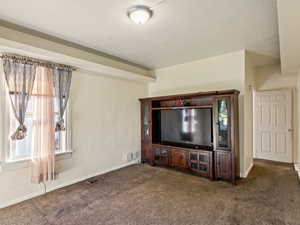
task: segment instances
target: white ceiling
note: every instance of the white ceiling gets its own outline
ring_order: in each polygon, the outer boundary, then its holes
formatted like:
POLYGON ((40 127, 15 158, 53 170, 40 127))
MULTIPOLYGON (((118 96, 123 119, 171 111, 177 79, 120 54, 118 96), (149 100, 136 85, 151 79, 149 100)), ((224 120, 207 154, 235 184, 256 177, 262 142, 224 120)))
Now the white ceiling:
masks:
POLYGON ((153 69, 179 64, 242 49, 247 49, 262 54, 279 57, 279 49, 276 0, 167 0, 155 8, 153 18, 146 24, 141 26, 132 23, 126 16, 126 9, 134 4, 143 2, 151 6, 160 0, 147 0, 143 1, 131 0, 42 0, 1 0, 0 13, 0 18, 8 21, 76 43, 110 54, 153 69))

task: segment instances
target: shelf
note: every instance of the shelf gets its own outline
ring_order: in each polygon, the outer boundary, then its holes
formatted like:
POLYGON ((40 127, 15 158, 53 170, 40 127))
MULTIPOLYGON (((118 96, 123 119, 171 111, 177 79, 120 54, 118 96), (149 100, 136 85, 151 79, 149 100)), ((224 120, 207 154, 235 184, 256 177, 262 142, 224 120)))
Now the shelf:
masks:
POLYGON ((199 161, 197 160, 196 160, 189 159, 191 163, 197 163, 198 165, 199 161))
POLYGON ((157 107, 151 109, 153 110, 165 110, 180 109, 190 109, 205 108, 212 108, 212 105, 203 105, 199 106, 180 106, 164 107, 157 107))
POLYGON ((172 149, 177 150, 175 149, 181 150, 197 152, 205 151, 206 152, 213 152, 212 148, 211 150, 202 148, 195 149, 197 148, 180 147, 171 145, 163 144, 156 143, 152 143, 152 146, 160 148, 172 149))

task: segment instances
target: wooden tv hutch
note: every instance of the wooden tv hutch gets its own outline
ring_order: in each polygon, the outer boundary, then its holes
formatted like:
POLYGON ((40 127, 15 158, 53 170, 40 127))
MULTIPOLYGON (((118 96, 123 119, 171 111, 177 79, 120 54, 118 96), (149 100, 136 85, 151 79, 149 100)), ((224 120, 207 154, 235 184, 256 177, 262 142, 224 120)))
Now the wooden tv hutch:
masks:
POLYGON ((239 171, 239 143, 238 120, 238 100, 239 90, 225 90, 223 91, 216 91, 177 95, 156 97, 140 99, 141 105, 141 157, 143 163, 148 163, 153 166, 164 166, 185 171, 214 180, 225 180, 235 184, 239 171), (155 133, 155 123, 152 123, 153 117, 156 111, 167 109, 192 109, 195 108, 212 108, 212 122, 213 142, 210 150, 181 147, 159 144, 152 140, 155 133))

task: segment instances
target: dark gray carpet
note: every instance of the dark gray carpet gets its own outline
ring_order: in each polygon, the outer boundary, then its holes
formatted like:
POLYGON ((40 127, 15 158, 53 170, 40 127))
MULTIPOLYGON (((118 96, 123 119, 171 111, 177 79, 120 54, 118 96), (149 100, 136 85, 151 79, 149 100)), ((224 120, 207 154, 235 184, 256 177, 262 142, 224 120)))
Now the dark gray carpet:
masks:
POLYGON ((83 182, 52 192, 40 197, 0 210, 0 225, 114 225, 206 225, 300 225, 300 185, 296 174, 290 166, 258 161, 247 179, 239 180, 237 187, 224 182, 213 182, 202 178, 168 169, 152 167, 145 165, 137 165, 126 168, 97 177, 98 182, 91 184, 83 182))

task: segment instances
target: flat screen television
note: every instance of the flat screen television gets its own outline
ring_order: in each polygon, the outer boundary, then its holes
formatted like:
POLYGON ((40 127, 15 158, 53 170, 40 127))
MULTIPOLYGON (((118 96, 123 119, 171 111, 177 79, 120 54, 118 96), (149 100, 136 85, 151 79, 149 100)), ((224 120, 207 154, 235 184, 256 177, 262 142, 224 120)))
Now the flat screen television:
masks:
POLYGON ((213 138, 212 125, 212 108, 195 108, 193 109, 175 109, 159 110, 153 114, 154 118, 153 119, 154 123, 153 132, 154 143, 155 142, 162 144, 184 147, 197 148, 212 149, 213 138))

